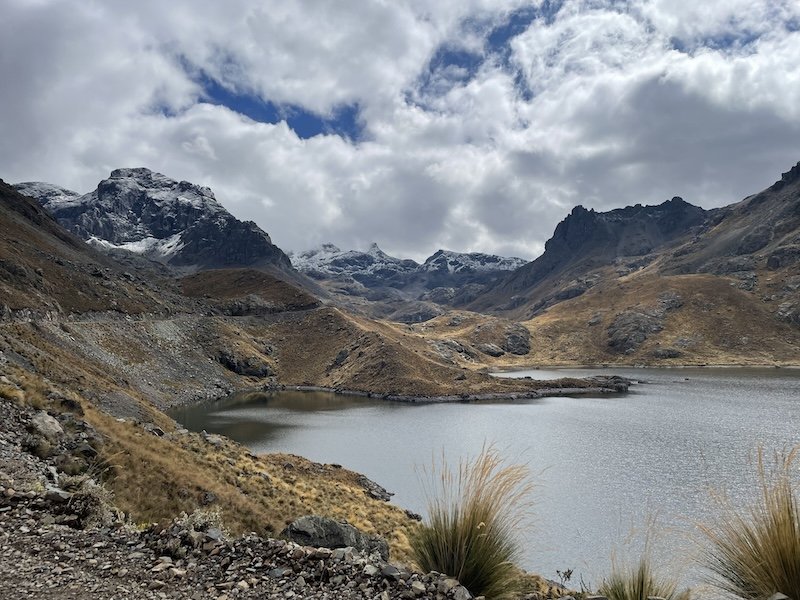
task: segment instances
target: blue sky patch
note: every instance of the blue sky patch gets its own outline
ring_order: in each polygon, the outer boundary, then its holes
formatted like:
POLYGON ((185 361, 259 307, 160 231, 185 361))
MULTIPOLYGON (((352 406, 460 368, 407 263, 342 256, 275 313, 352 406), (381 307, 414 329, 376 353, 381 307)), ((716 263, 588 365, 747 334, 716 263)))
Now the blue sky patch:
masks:
POLYGON ((351 141, 360 141, 363 136, 363 124, 359 118, 360 108, 357 103, 334 107, 331 115, 320 115, 295 104, 279 104, 250 93, 244 93, 232 90, 202 71, 185 69, 192 75, 192 79, 203 88, 201 102, 224 106, 257 122, 275 124, 284 121, 303 140, 319 135, 338 135, 351 141))

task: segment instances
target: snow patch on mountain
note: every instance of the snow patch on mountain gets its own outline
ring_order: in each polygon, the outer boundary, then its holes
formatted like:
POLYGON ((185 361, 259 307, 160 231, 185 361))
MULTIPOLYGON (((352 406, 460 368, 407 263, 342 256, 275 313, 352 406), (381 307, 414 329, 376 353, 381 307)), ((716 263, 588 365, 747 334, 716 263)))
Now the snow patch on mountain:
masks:
POLYGON ((514 271, 529 261, 515 257, 504 257, 482 253, 460 253, 440 249, 426 260, 420 267, 421 271, 431 272, 466 273, 472 273, 502 271, 514 271))
POLYGON ((363 283, 379 278, 389 278, 399 275, 414 272, 419 266, 415 261, 406 259, 399 259, 388 255, 380 249, 376 243, 372 243, 366 252, 354 250, 343 251, 334 245, 328 243, 313 249, 289 256, 294 268, 313 277, 322 278, 352 278, 363 283))
POLYGON ((92 235, 86 242, 104 251, 113 250, 123 250, 139 254, 160 262, 167 262, 186 245, 181 241, 182 233, 177 233, 167 238, 159 239, 152 237, 147 237, 137 241, 127 242, 119 244, 115 244, 92 235))
POLYGON ((35 199, 47 210, 62 208, 70 208, 81 204, 81 194, 46 182, 22 182, 12 186, 22 194, 35 199))

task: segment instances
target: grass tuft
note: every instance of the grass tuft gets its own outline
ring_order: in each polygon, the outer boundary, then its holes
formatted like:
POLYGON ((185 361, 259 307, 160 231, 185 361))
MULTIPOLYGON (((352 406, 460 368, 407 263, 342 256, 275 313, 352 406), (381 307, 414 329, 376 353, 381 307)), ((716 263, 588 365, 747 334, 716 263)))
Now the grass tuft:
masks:
POLYGON ((798 502, 792 479, 792 465, 798 452, 796 448, 790 452, 775 456, 775 469, 766 469, 763 450, 759 450, 757 457, 757 469, 761 492, 759 498, 744 513, 728 507, 714 527, 702 526, 702 530, 711 543, 711 547, 705 552, 705 564, 712 574, 711 584, 739 598, 750 599, 766 599, 779 592, 791 598, 800 598, 800 516, 798 512, 798 502))
POLYGON ((653 568, 649 555, 646 550, 636 565, 624 565, 614 561, 609 577, 603 581, 598 593, 610 600, 646 600, 652 597, 662 598, 666 600, 689 600, 690 594, 689 590, 678 591, 678 582, 664 575, 657 574, 653 568))
POLYGON ((532 488, 527 465, 506 465, 494 446, 486 444, 474 462, 460 461, 457 470, 450 467, 443 458, 441 467, 433 466, 426 491, 429 517, 429 521, 417 529, 411 540, 412 555, 422 570, 442 572, 455 578, 475 596, 483 595, 490 599, 506 598, 514 594, 519 578, 519 572, 514 565, 519 556, 518 531, 528 513, 532 488))

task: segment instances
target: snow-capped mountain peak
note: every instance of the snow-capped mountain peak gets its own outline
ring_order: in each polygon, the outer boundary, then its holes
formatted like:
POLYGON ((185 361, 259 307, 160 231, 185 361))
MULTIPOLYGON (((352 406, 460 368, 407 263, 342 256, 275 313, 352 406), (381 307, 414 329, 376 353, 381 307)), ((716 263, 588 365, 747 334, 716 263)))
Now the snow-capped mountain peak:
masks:
POLYGON ((513 271, 528 262, 518 257, 504 257, 477 252, 467 253, 454 252, 440 249, 427 259, 419 269, 431 272, 464 273, 473 273, 497 271, 513 271))
POLYGON ((47 184, 17 184, 19 191, 36 199, 64 226, 98 248, 108 250, 119 249, 141 254, 152 259, 178 266, 211 267, 266 265, 291 270, 291 265, 285 254, 271 243, 269 236, 254 223, 239 221, 218 202, 210 188, 185 181, 178 181, 145 168, 123 168, 115 170, 91 192, 81 195, 47 184))

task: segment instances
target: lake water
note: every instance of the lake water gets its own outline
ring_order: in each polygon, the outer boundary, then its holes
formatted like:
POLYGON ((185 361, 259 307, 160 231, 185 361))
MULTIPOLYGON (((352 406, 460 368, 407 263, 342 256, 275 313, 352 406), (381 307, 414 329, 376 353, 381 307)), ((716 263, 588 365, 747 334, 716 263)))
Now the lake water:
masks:
POLYGON ((648 536, 657 561, 679 572, 684 581, 695 585, 701 575, 692 558, 697 551, 696 523, 709 521, 718 512, 714 494, 726 493, 734 504, 742 504, 755 492, 754 455, 760 445, 770 451, 800 444, 800 369, 702 369, 627 369, 528 371, 501 375, 549 378, 607 373, 643 380, 626 395, 570 398, 562 397, 498 403, 404 404, 322 393, 281 392, 246 401, 233 397, 214 404, 178 411, 172 415, 190 429, 221 433, 250 447, 255 452, 289 452, 320 462, 337 463, 364 474, 396 494, 392 502, 424 515, 425 505, 419 471, 444 451, 452 461, 478 454, 484 442, 494 442, 508 460, 528 462, 535 475, 535 519, 524 535, 524 568, 556 579, 556 570, 574 569, 572 584, 597 584, 609 568, 612 551, 623 557, 635 554, 648 536))

